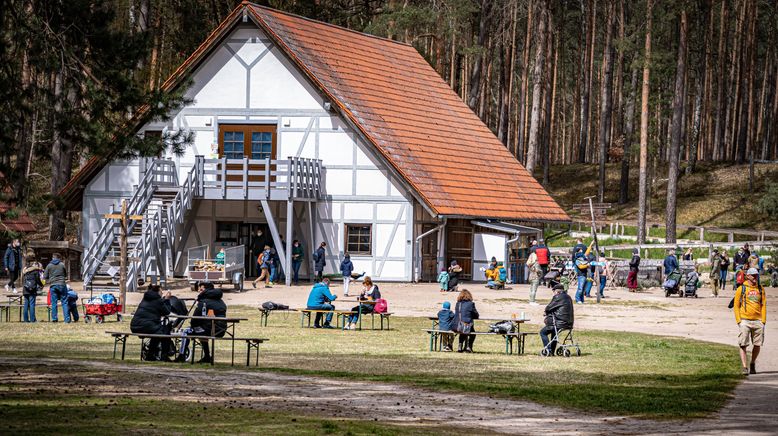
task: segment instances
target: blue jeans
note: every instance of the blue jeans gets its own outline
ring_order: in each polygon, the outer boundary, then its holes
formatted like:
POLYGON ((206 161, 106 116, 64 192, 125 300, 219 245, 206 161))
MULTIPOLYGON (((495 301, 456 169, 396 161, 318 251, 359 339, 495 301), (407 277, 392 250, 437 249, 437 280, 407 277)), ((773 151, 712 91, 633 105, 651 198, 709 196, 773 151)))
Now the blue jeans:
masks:
POLYGON ((357 307, 352 308, 352 311, 358 312, 350 316, 348 323, 357 323, 360 317, 359 314, 368 314, 373 312, 373 306, 365 304, 361 304, 357 307))
POLYGON ((275 282, 276 278, 276 267, 275 262, 271 262, 270 265, 270 282, 275 282))
POLYGON ((604 290, 607 282, 607 278, 608 277, 600 275, 599 288, 599 295, 602 297, 604 294, 604 290))
POLYGON ((293 276, 293 281, 294 283, 298 283, 299 279, 299 271, 301 267, 302 263, 302 260, 293 260, 292 262, 293 276))
MULTIPOLYGON (((324 303, 319 305, 313 306, 307 306, 307 309, 312 310, 323 310, 330 311, 334 310, 334 306, 328 303, 324 303)), ((320 326, 321 319, 323 314, 319 312, 320 313, 316 313, 314 324, 316 326, 320 326)), ((333 312, 329 312, 326 316, 324 325, 329 325, 333 317, 333 312)))
POLYGON ((584 300, 585 284, 587 283, 586 278, 588 278, 584 275, 578 275, 577 278, 577 289, 575 297, 576 302, 583 302, 584 300))
POLYGON ((721 290, 724 290, 726 282, 727 274, 728 273, 726 269, 720 271, 720 276, 721 290))
POLYGON ((585 282, 584 287, 584 293, 586 297, 591 297, 590 293, 593 285, 593 281, 587 279, 585 282))
POLYGON ((544 349, 548 348, 550 355, 553 355, 555 351, 557 343, 551 340, 555 334, 554 326, 550 326, 546 325, 540 330, 539 334, 543 344, 544 349))
POLYGON ((53 285, 50 287, 51 299, 51 318, 52 322, 58 322, 57 307, 57 302, 61 302, 64 318, 64 322, 69 323, 70 321, 70 315, 68 306, 68 293, 66 285, 53 285))
POLYGON ((38 297, 34 296, 24 296, 23 311, 23 322, 36 322, 36 315, 35 311, 36 299, 38 297))

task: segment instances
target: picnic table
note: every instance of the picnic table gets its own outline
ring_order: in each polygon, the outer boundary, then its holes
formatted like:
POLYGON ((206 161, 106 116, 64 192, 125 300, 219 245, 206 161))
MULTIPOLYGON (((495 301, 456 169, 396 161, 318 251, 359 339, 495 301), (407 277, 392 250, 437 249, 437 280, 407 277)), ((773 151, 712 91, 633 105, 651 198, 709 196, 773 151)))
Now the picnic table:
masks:
MULTIPOLYGON (((305 309, 300 309, 301 315, 301 327, 304 327, 304 322, 307 317, 308 322, 307 327, 311 328, 311 314, 321 313, 325 314, 331 312, 336 316, 336 327, 339 328, 345 327, 348 316, 357 315, 357 321, 358 327, 356 330, 362 330, 362 315, 361 310, 356 311, 350 310, 331 310, 305 309)), ((384 321, 386 321, 386 330, 390 330, 389 317, 393 314, 390 312, 379 313, 371 312, 371 329, 375 331, 375 315, 379 315, 380 323, 380 330, 384 330, 384 321)), ((337 300, 338 302, 362 304, 374 305, 378 302, 370 300, 360 300, 337 300)))
MULTIPOLYGON (((211 349, 215 351, 216 329, 216 322, 219 321, 226 322, 227 326, 225 330, 225 335, 228 336, 231 341, 232 351, 232 357, 231 364, 234 365, 234 346, 236 337, 235 334, 235 326, 242 321, 248 321, 248 318, 221 317, 209 316, 202 316, 182 315, 172 314, 166 316, 166 318, 173 318, 185 320, 187 319, 192 320, 201 320, 210 321, 211 327, 211 334, 206 338, 210 338, 211 345, 211 349)), ((211 364, 213 365, 213 358, 211 364)))
MULTIPOLYGON (((18 309, 19 317, 19 322, 23 321, 22 320, 23 310, 24 305, 20 303, 0 303, 0 322, 5 318, 5 322, 11 322, 11 318, 10 316, 11 312, 14 308, 18 309)), ((47 308, 48 319, 50 322, 51 313, 50 306, 46 304, 36 304, 35 307, 43 307, 47 308)))
MULTIPOLYGON (((500 335, 504 337, 505 341, 505 354, 513 354, 513 340, 517 341, 516 347, 517 355, 522 355, 524 352, 525 340, 528 333, 520 331, 521 324, 531 321, 529 319, 481 318, 473 321, 493 322, 510 321, 514 326, 514 331, 510 333, 500 333, 484 332, 475 331, 471 334, 478 336, 483 335, 500 335)), ((425 331, 430 335, 430 351, 442 351, 442 344, 441 335, 446 334, 457 334, 456 332, 439 330, 439 322, 437 317, 431 316, 427 318, 432 321, 432 328, 425 331)))

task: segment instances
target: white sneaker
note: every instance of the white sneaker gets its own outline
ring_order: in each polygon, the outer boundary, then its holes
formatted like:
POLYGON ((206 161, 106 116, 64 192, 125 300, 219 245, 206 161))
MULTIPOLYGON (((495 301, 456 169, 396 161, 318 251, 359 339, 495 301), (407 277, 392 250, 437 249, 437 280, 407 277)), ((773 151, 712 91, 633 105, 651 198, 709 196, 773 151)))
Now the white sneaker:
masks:
POLYGON ((9 287, 6 283, 5 287, 5 291, 8 292, 9 292, 9 287))
POLYGON ((539 303, 533 301, 533 302, 528 303, 532 306, 539 306, 539 303))

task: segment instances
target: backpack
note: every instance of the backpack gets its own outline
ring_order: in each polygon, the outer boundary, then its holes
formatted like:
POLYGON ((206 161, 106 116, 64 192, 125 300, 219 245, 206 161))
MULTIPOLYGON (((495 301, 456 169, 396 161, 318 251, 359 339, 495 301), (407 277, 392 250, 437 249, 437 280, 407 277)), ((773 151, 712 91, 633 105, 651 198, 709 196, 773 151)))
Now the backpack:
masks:
POLYGON ((504 320, 506 321, 501 321, 490 325, 489 332, 501 334, 506 334, 513 333, 514 329, 514 324, 510 321, 504 320))
POLYGON ((736 275, 736 284, 739 285, 743 285, 745 281, 745 271, 742 269, 738 271, 736 275))
MULTIPOLYGON (((741 301, 744 306, 746 304, 745 295, 745 287, 743 284, 739 284, 739 289, 741 293, 741 301)), ((735 297, 733 297, 729 303, 728 306, 729 310, 734 308, 735 297)), ((764 289, 761 285, 758 285, 761 294, 761 298, 765 298, 764 289)))
POLYGON ((272 302, 273 301, 268 301, 263 303, 262 304, 262 309, 270 311, 275 310, 288 310, 289 306, 272 302))
POLYGON ((499 277, 499 281, 504 283, 505 282, 507 281, 507 270, 503 267, 498 269, 499 277))
POLYGON ((26 273, 23 282, 23 287, 25 291, 29 292, 33 292, 37 291, 38 287, 38 280, 39 274, 37 270, 26 273))
POLYGON ((585 270, 589 268, 589 263, 584 257, 580 257, 575 260, 575 264, 578 269, 581 270, 585 270))
POLYGON ((386 300, 382 298, 380 298, 376 300, 376 304, 374 306, 374 312, 377 313, 384 313, 388 311, 388 304, 386 300))
POLYGON ((548 248, 544 247, 542 247, 535 250, 538 259, 538 263, 542 265, 547 265, 549 262, 549 252, 548 248))

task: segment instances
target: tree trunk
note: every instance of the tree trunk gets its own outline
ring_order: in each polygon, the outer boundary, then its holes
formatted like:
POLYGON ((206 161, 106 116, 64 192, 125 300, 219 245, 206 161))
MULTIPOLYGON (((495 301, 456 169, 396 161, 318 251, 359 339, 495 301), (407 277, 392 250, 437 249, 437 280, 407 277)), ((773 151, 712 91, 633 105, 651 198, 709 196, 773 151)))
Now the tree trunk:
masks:
POLYGON ((590 79, 591 73, 590 69, 585 66, 589 64, 589 50, 590 42, 593 38, 589 23, 589 15, 590 11, 586 8, 584 0, 581 0, 583 32, 584 34, 584 47, 580 50, 581 54, 581 64, 584 68, 581 68, 581 79, 582 89, 580 95, 580 128, 578 148, 578 163, 585 163, 588 138, 589 121, 590 79))
POLYGON ((697 145, 701 135, 701 119, 702 105, 703 89, 698 78, 698 80, 693 112, 692 138, 689 142, 689 150, 688 163, 686 169, 686 174, 691 174, 694 172, 696 164, 698 151, 697 145))
MULTIPOLYGON (((736 160, 738 164, 742 164, 746 162, 748 140, 750 104, 751 98, 752 79, 753 75, 752 60, 753 37, 750 32, 746 32, 743 55, 742 58, 743 61, 742 66, 748 69, 739 75, 744 81, 741 91, 742 98, 740 100, 739 111, 739 122, 734 126, 737 126, 736 151, 736 160)), ((745 7, 745 16, 749 23, 746 29, 751 29, 751 20, 750 18, 751 10, 747 1, 745 7)))
POLYGON ((670 148, 668 155, 669 160, 666 211, 666 243, 676 243, 676 216, 677 188, 679 173, 680 150, 685 103, 684 77, 686 72, 687 22, 687 14, 684 8, 680 14, 679 44, 677 56, 677 64, 674 93, 670 148))
MULTIPOLYGON (((477 111, 479 101, 482 79, 481 81, 483 60, 485 56, 484 53, 476 53, 470 83, 471 86, 469 91, 468 104, 472 110, 477 111)), ((489 26, 490 9, 492 4, 490 0, 482 0, 481 3, 479 25, 479 30, 477 44, 479 49, 485 51, 486 47, 487 30, 489 26)))
POLYGON ((647 172, 648 162, 649 95, 650 85, 651 40, 653 4, 652 0, 647 0, 646 27, 641 99, 640 151, 639 174, 640 179, 639 184, 639 196, 637 240, 638 244, 644 244, 646 240, 646 214, 648 186, 648 176, 647 172))
POLYGON ((635 105, 637 94, 637 83, 639 69, 633 68, 630 84, 630 92, 625 111, 625 128, 623 146, 623 155, 621 165, 621 171, 619 197, 619 204, 626 204, 629 200, 629 172, 631 156, 631 150, 634 132, 634 121, 635 105))
POLYGON ((533 69, 533 84, 532 107, 527 152, 526 167, 530 174, 533 174, 536 165, 538 148, 540 122, 541 96, 543 81, 546 30, 547 0, 538 0, 538 33, 535 54, 533 69))
POLYGON ((724 124, 724 118, 723 113, 724 109, 724 97, 725 93, 724 86, 725 55, 727 26, 728 21, 727 16, 727 6, 725 1, 721 1, 719 38, 717 56, 717 62, 718 68, 716 89, 717 89, 715 114, 714 129, 714 140, 712 157, 715 161, 721 159, 723 154, 722 150, 723 146, 724 124))
POLYGON ((518 104, 519 114, 518 125, 516 126, 517 142, 517 147, 516 154, 520 161, 525 161, 525 152, 526 144, 525 127, 527 115, 527 103, 529 72, 529 58, 531 46, 531 38, 533 22, 534 2, 531 0, 528 3, 528 16, 527 21, 526 36, 524 41, 522 73, 522 81, 520 94, 518 104))
POLYGON ((605 46, 603 54, 603 74, 601 82, 600 115, 598 144, 599 150, 599 178, 598 201, 604 202, 605 193, 606 173, 606 165, 610 141, 609 137, 612 109, 612 83, 613 49, 612 38, 614 26, 615 5, 613 0, 608 0, 606 12, 606 27, 605 46))
MULTIPOLYGON (((63 133, 61 128, 57 127, 58 122, 55 120, 54 124, 51 153, 51 177, 50 192, 53 198, 57 198, 61 190, 70 179, 72 166, 72 143, 68 135, 63 133)), ((56 74, 54 86, 54 106, 53 119, 58 120, 62 115, 64 99, 68 99, 70 105, 74 99, 73 93, 67 90, 65 85, 64 66, 61 66, 62 70, 56 74)), ((65 213, 61 208, 55 207, 49 214, 49 240, 58 241, 64 240, 65 234, 65 213)))
MULTIPOLYGON (((547 186, 549 182, 549 178, 551 147, 551 143, 553 116, 553 97, 554 87, 553 83, 556 66, 556 56, 554 56, 554 61, 551 67, 545 69, 544 90, 544 114, 543 153, 542 157, 543 165, 542 185, 547 186)), ((552 23, 550 18, 551 14, 548 15, 548 34, 546 38, 546 59, 551 59, 553 54, 554 40, 553 33, 551 27, 552 23)))

